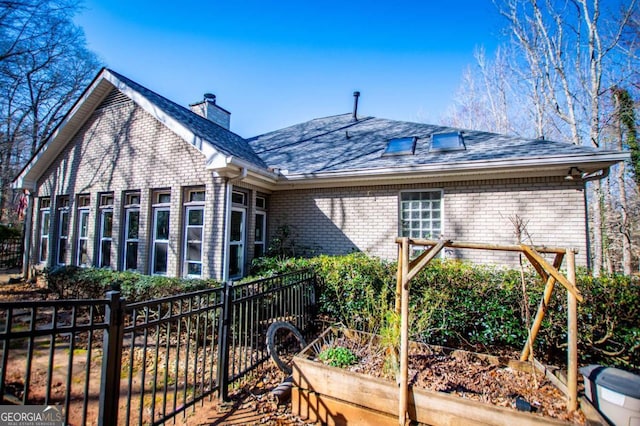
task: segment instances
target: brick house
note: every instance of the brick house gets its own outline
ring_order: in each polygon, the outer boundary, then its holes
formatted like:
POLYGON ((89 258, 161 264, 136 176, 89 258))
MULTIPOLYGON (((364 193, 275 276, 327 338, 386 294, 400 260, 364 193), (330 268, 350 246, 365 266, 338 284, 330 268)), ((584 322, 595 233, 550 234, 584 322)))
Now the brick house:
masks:
MULTIPOLYGON (((527 230, 534 244, 578 248, 578 264, 587 263, 586 181, 604 177, 612 165, 627 158, 628 154, 550 141, 525 139, 483 132, 360 116, 356 112, 313 120, 248 139, 229 131, 230 113, 217 105, 213 94, 186 109, 111 70, 104 68, 14 181, 14 187, 28 189, 32 195, 27 216, 27 264, 36 267, 63 265, 95 266, 153 274, 224 279, 243 277, 252 258, 264 253, 272 236, 283 226, 290 228, 296 246, 331 255, 358 250, 391 260, 396 256, 395 236, 401 235, 494 243, 515 243, 511 219, 517 215, 527 221, 527 230)), ((464 257, 474 261, 510 264, 516 259, 510 254, 446 252, 446 256, 464 257)))

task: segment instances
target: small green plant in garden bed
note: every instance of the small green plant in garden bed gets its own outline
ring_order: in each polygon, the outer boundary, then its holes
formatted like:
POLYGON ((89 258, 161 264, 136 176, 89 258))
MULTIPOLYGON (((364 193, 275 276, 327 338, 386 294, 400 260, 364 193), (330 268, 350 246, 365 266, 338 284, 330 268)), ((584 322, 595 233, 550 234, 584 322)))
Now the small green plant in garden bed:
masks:
POLYGON ((325 363, 331 366, 335 367, 342 368, 355 364, 358 360, 355 354, 349 349, 345 347, 333 347, 323 350, 318 356, 318 358, 325 363))

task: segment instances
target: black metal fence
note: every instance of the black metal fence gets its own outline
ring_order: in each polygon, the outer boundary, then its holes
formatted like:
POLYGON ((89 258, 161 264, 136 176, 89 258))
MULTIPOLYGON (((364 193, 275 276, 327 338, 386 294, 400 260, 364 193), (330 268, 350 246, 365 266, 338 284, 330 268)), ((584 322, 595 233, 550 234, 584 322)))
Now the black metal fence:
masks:
POLYGON ((0 267, 5 268, 17 268, 22 266, 23 246, 23 241, 22 237, 10 237, 8 238, 0 238, 0 267))
POLYGON ((307 270, 243 284, 227 284, 217 288, 139 303, 126 303, 117 291, 108 292, 107 299, 93 300, 39 301, 0 303, 0 403, 58 405, 63 406, 67 424, 99 423, 104 425, 161 424, 216 393, 223 399, 227 398, 229 385, 268 359, 264 336, 268 327, 273 321, 288 321, 303 331, 312 324, 315 301, 315 275, 307 270))

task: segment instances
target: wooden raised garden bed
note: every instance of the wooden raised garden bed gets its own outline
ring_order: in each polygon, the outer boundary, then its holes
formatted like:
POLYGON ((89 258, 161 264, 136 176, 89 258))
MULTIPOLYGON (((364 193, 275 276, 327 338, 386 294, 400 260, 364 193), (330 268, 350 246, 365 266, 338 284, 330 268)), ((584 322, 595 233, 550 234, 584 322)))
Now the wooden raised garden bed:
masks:
MULTIPOLYGON (((409 418, 414 422, 433 425, 535 425, 606 424, 585 399, 581 400, 582 410, 567 414, 563 391, 564 385, 539 364, 505 359, 499 357, 412 343, 409 350, 410 370, 408 409, 409 418), (541 402, 528 389, 510 390, 507 385, 518 380, 522 388, 539 388, 541 402), (456 384, 454 377, 447 376, 457 370, 452 376, 460 376, 462 370, 468 370, 473 375, 461 384, 456 384), (427 390, 419 385, 440 382, 441 391, 427 390), (481 381, 490 376, 497 381, 492 385, 481 381), (472 390, 475 381, 488 390, 472 390), (531 409, 536 412, 525 412, 515 409, 516 404, 526 410, 531 409), (431 361, 444 362, 440 367, 430 366, 431 361), (507 392, 506 397, 498 395, 501 390, 507 392)), ((294 414, 309 420, 329 425, 363 424, 398 425, 399 384, 393 379, 373 376, 383 376, 381 361, 384 357, 384 350, 377 345, 378 336, 342 329, 330 328, 293 359, 293 379, 292 406, 294 414), (359 364, 344 368, 331 367, 318 360, 317 355, 327 347, 349 347, 362 360, 359 364)))

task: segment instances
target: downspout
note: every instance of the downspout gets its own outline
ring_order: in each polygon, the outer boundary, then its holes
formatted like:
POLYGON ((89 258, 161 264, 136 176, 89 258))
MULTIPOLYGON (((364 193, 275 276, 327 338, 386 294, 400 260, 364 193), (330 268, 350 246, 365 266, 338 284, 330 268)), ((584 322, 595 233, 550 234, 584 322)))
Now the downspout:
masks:
POLYGON ((588 194, 587 187, 586 183, 592 181, 607 178, 610 172, 610 168, 606 168, 598 171, 602 173, 597 174, 591 173, 582 175, 582 181, 584 185, 584 198, 585 220, 586 244, 586 250, 587 270, 591 271, 592 267, 592 258, 590 238, 589 213, 588 208, 588 194))
POLYGON ((28 196, 28 203, 25 215, 25 219, 23 227, 23 259, 22 274, 25 281, 30 280, 30 272, 31 242, 33 229, 32 225, 33 221, 33 204, 34 206, 33 194, 30 192, 28 196))
POLYGON ((232 178, 227 178, 225 182, 225 211, 224 230, 223 261, 222 270, 223 272, 222 277, 224 282, 228 281, 229 277, 229 267, 228 263, 229 259, 229 250, 230 234, 229 227, 232 203, 231 204, 233 184, 242 180, 247 177, 247 169, 243 167, 238 175, 232 178))

